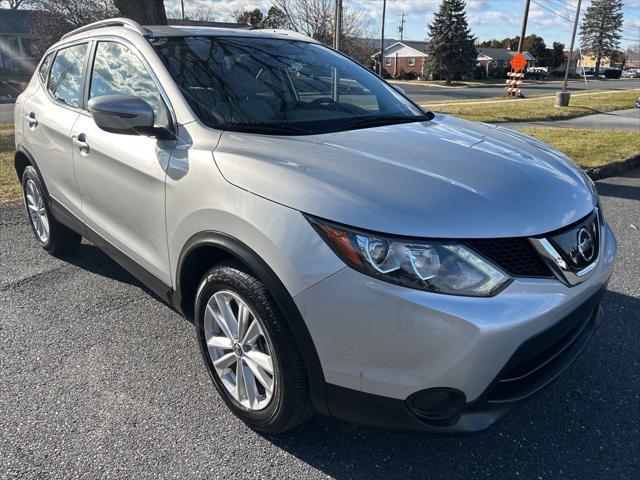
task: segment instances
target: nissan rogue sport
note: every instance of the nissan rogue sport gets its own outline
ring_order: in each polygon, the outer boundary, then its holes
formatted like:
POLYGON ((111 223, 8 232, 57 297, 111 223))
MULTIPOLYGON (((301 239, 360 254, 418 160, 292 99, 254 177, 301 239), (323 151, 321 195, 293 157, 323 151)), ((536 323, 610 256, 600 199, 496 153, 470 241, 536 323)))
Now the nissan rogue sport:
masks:
POLYGON ((68 33, 47 51, 15 108, 16 170, 24 188, 24 200, 37 242, 51 254, 71 253, 83 237, 97 245, 181 314, 193 320, 204 363, 219 394, 234 414, 256 430, 275 434, 293 428, 315 412, 353 422, 403 430, 465 433, 484 429, 556 378, 579 356, 601 318, 600 300, 612 270, 617 243, 603 216, 593 182, 565 155, 541 142, 507 129, 430 113, 366 68, 309 38, 293 32, 192 27, 143 27, 128 19, 110 19, 68 33))

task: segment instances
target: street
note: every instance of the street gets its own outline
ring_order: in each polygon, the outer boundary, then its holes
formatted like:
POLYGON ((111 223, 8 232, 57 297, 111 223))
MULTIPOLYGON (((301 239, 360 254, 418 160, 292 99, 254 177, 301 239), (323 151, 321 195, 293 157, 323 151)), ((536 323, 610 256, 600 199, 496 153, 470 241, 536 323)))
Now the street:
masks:
MULTIPOLYGON (((450 87, 402 82, 392 82, 403 89, 410 97, 417 102, 426 104, 456 100, 479 100, 506 95, 502 85, 489 87, 450 87)), ((568 86, 571 91, 603 90, 640 89, 640 79, 627 79, 617 80, 601 79, 599 80, 589 80, 586 86, 583 80, 573 80, 569 82, 568 86)), ((562 81, 551 81, 543 83, 533 83, 527 84, 526 79, 523 88, 524 96, 545 94, 551 96, 562 89, 562 81)), ((502 80, 495 80, 496 85, 505 82, 502 80)))
POLYGON ((605 213, 619 240, 619 255, 615 272, 603 301, 606 318, 582 356, 559 380, 495 427, 473 436, 437 438, 426 435, 397 433, 347 425, 318 415, 299 429, 278 438, 256 434, 231 415, 214 390, 200 358, 192 324, 155 299, 144 287, 92 245, 83 244, 77 254, 64 260, 50 257, 36 245, 21 205, 0 207, 0 478, 147 478, 345 478, 364 479, 417 478, 640 479, 640 261, 640 231, 629 225, 640 225, 640 168, 618 177, 597 182, 605 213))

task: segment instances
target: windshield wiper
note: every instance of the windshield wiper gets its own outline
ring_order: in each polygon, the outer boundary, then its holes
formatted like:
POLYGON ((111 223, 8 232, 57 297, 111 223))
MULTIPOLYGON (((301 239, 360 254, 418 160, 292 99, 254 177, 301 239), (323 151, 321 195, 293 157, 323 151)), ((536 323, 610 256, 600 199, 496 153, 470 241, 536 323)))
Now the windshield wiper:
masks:
POLYGON ((400 116, 381 116, 359 119, 344 125, 348 128, 361 127, 370 127, 387 125, 401 123, 408 123, 429 121, 434 118, 434 114, 428 111, 425 115, 407 116, 406 115, 400 116))

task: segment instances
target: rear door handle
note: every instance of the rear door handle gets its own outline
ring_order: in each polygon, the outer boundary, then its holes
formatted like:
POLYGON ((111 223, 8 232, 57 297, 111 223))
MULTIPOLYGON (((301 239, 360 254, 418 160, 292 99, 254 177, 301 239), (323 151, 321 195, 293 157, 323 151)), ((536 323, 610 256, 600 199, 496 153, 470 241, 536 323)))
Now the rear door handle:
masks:
POLYGON ((72 141, 75 146, 79 149, 81 154, 84 155, 88 155, 90 150, 88 142, 86 140, 86 136, 83 132, 76 137, 72 137, 72 141))
POLYGON ((35 116, 35 112, 31 112, 27 115, 25 115, 25 119, 28 124, 30 128, 34 128, 38 126, 38 122, 35 116))

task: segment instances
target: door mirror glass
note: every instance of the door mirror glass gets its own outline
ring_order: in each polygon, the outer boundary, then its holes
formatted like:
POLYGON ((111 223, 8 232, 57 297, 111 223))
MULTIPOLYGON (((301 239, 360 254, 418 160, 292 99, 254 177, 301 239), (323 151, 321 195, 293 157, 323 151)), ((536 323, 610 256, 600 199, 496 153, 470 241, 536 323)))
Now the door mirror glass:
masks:
POLYGON ((89 111, 98 127, 108 132, 122 134, 156 136, 163 128, 154 126, 154 112, 152 107, 145 101, 138 97, 126 96, 99 96, 91 99, 88 104, 89 111))

